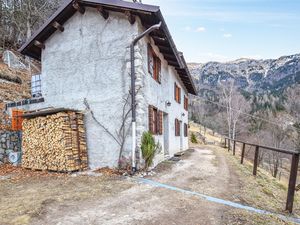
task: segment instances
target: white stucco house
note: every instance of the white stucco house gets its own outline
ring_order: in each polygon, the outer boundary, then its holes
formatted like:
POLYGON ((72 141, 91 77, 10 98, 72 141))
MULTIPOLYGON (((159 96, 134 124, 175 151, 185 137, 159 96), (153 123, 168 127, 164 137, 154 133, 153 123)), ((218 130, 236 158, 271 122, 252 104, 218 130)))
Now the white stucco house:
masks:
POLYGON ((120 146, 113 137, 120 128, 124 114, 128 113, 128 117, 125 122, 126 138, 124 142, 124 157, 130 160, 133 156, 132 149, 136 149, 134 159, 139 163, 141 153, 139 149, 143 132, 150 130, 162 147, 162 151, 155 159, 156 163, 178 152, 188 148, 188 95, 197 93, 183 56, 176 48, 159 8, 160 7, 118 0, 66 0, 63 4, 55 13, 20 49, 21 53, 25 55, 41 61, 42 68, 41 77, 41 93, 38 98, 8 105, 10 108, 18 106, 26 110, 38 110, 46 108, 67 108, 85 111, 85 124, 87 137, 88 157, 90 168, 107 167, 114 167, 118 165, 120 146), (130 47, 134 39, 155 24, 161 25, 136 42, 134 49, 134 71, 136 77, 132 80, 130 47), (134 126, 131 125, 131 87, 135 87, 135 110, 136 117, 134 126), (93 114, 87 109, 87 101, 93 114), (109 132, 102 128, 107 128, 109 132))

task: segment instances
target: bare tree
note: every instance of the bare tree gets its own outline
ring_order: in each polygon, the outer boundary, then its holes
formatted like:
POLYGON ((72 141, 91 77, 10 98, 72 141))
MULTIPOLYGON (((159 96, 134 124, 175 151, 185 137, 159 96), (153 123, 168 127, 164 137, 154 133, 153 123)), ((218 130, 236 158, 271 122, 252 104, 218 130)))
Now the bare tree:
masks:
POLYGON ((228 131, 228 137, 234 139, 236 138, 237 129, 237 125, 241 118, 241 114, 248 112, 250 109, 249 103, 246 100, 238 91, 235 86, 233 81, 230 81, 222 84, 221 86, 222 94, 221 100, 222 104, 226 106, 226 116, 228 131))
POLYGON ((29 38, 32 34, 33 30, 37 29, 41 24, 45 20, 59 7, 61 0, 38 0, 40 1, 32 0, 0 0, 0 28, 1 34, 0 41, 1 46, 6 47, 10 47, 17 48, 21 42, 23 42, 29 38))
POLYGON ((294 132, 291 136, 291 140, 292 139, 294 143, 296 148, 300 151, 300 84, 298 84, 288 89, 285 94, 287 101, 286 99, 285 107, 290 114, 293 118, 293 122, 294 132))

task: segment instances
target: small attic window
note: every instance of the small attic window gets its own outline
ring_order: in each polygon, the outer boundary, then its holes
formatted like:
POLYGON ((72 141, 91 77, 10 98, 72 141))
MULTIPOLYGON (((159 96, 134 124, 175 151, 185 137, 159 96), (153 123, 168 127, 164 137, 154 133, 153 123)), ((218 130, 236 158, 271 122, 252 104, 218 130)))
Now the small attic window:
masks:
POLYGON ((42 96, 41 83, 41 74, 35 74, 37 75, 33 75, 31 81, 31 94, 33 98, 40 97, 42 96))

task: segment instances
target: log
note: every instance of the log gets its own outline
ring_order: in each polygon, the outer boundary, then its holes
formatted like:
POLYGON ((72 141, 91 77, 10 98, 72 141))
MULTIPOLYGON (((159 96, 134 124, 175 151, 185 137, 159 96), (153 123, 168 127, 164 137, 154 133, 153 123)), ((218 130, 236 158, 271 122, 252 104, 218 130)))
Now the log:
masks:
POLYGON ((56 114, 39 117, 24 119, 23 122, 23 136, 22 147, 23 151, 22 158, 22 167, 37 170, 45 170, 61 172, 70 172, 87 169, 88 168, 87 151, 85 136, 84 122, 83 113, 67 112, 61 112, 56 114))

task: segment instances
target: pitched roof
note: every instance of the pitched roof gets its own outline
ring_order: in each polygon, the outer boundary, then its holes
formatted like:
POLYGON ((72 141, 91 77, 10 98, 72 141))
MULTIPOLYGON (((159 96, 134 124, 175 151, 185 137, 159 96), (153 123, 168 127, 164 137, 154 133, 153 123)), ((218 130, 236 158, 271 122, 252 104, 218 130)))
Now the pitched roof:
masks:
MULTIPOLYGON (((149 5, 138 3, 128 2, 120 0, 77 0, 80 6, 93 7, 103 7, 103 9, 110 11, 125 12, 129 12, 133 15, 137 16, 141 19, 143 27, 147 28, 162 21, 162 25, 159 30, 153 31, 150 35, 166 60, 170 66, 174 66, 186 88, 190 94, 196 94, 196 89, 182 54, 178 52, 160 10, 158 6, 149 5)), ((61 7, 47 20, 19 50, 23 54, 38 60, 41 60, 41 48, 36 46, 33 42, 38 41, 42 43, 46 41, 56 30, 52 23, 56 22, 62 25, 77 12, 73 6, 74 0, 65 0, 61 7)))

